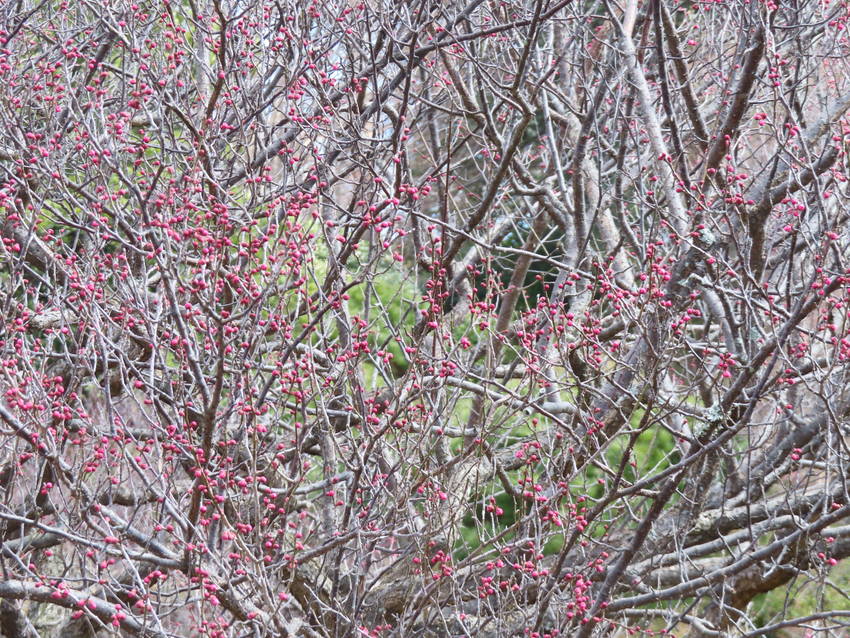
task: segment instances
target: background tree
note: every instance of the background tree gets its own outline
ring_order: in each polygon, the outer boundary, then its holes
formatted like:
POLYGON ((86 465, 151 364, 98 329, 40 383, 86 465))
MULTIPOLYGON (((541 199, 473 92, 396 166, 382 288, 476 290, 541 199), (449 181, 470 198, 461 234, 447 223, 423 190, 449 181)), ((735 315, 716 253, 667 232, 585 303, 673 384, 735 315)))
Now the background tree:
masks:
POLYGON ((2 320, 0 339, 0 632, 9 637, 123 635, 160 636, 592 636, 666 632, 681 636, 848 635, 847 573, 838 562, 850 554, 848 415, 848 161, 850 78, 845 2, 716 2, 535 0, 449 2, 172 0, 9 0, 0 6, 0 172, 2 320))

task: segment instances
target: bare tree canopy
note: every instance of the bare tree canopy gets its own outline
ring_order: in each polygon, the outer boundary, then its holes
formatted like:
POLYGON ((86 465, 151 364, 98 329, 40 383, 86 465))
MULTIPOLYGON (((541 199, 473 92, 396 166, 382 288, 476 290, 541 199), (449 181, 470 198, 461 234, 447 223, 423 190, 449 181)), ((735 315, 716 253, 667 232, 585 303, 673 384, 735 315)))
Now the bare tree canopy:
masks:
POLYGON ((850 49, 847 2, 747 0, 410 0, 4 0, 0 5, 0 631, 4 638, 92 638, 96 636, 403 638, 673 635, 683 638, 850 636, 850 454, 850 187, 850 49))

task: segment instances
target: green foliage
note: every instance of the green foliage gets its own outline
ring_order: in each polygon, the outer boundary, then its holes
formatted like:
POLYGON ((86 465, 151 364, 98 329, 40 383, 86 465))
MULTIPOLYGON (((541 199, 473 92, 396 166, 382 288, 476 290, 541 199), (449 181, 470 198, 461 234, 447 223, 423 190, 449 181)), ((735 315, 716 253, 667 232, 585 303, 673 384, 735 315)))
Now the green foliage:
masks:
MULTIPOLYGON (((829 578, 824 580, 823 574, 812 573, 812 579, 805 578, 804 574, 785 586, 757 596, 752 603, 757 626, 767 626, 774 623, 779 619, 806 616, 821 610, 850 610, 850 562, 844 561, 828 570, 829 578)), ((765 634, 765 638, 792 638, 799 634, 781 630, 765 634)), ((820 565, 813 570, 826 568, 820 565)))
POLYGON ((410 280, 402 277, 397 269, 390 268, 368 284, 361 284, 350 289, 348 307, 350 314, 373 319, 370 325, 372 330, 369 339, 370 347, 373 351, 384 350, 392 354, 391 366, 394 377, 401 377, 410 365, 403 346, 404 338, 411 333, 416 321, 416 289, 410 280))

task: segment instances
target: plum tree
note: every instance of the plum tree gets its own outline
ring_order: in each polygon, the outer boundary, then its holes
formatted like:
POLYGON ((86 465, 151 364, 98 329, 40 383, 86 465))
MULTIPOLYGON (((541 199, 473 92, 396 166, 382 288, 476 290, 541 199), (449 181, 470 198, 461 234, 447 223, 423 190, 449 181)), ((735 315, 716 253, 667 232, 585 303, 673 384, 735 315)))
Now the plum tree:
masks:
POLYGON ((847 3, 636 0, 297 1, 293 0, 9 0, 0 6, 0 391, 0 632, 4 637, 177 636, 495 636, 777 636, 800 627, 816 635, 846 636, 850 616, 844 558, 850 555, 849 368, 848 160, 850 83, 847 3))

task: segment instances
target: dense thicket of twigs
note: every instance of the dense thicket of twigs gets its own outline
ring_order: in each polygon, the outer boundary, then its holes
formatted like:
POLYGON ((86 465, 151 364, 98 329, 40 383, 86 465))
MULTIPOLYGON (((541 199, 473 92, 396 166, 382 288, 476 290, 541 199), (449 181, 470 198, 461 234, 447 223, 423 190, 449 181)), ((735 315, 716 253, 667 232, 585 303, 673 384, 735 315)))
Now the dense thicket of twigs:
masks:
POLYGON ((250 2, 239 0, 8 0, 0 5, 0 390, 0 634, 11 638, 119 634, 150 636, 600 636, 665 630, 680 636, 764 635, 799 626, 828 635, 846 635, 850 602, 831 580, 850 551, 847 369, 850 355, 847 155, 850 78, 846 3, 806 0, 793 3, 545 0, 250 2))

